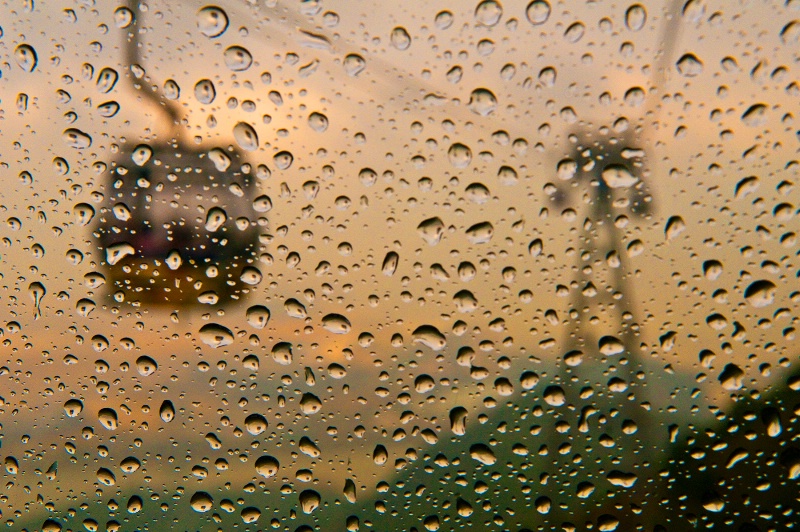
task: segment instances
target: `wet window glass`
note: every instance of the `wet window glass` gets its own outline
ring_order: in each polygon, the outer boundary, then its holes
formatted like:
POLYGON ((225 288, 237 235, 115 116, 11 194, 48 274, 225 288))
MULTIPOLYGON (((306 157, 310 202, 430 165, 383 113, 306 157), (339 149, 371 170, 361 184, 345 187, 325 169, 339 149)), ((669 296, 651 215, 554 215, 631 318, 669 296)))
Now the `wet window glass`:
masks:
POLYGON ((800 516, 800 415, 798 193, 800 2, 701 0, 479 0, 452 2, 336 2, 332 0, 115 0, 17 0, 0 6, 0 169, 0 461, 0 520, 8 530, 59 532, 145 530, 346 530, 779 531, 794 528, 800 516))

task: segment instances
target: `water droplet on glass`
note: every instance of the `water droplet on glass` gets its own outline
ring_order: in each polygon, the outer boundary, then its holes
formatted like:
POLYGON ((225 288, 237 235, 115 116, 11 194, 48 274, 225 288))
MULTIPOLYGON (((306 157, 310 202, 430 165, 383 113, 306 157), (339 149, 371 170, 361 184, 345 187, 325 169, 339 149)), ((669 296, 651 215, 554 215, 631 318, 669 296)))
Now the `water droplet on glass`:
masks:
POLYGON ((465 232, 470 243, 475 244, 484 244, 490 242, 494 233, 494 228, 490 222, 480 222, 469 227, 465 232))
POLYGON ((313 130, 317 132, 321 133, 327 130, 329 123, 327 116, 321 113, 317 112, 313 112, 309 115, 308 122, 309 126, 313 130))
POLYGON ((444 224, 438 217, 434 217, 425 220, 418 225, 417 230, 418 233, 426 243, 432 246, 438 244, 444 233, 444 224))
POLYGON ((483 88, 479 88, 472 91, 468 105, 469 109, 476 114, 483 116, 487 116, 493 113, 497 107, 497 100, 494 94, 490 90, 483 88))
POLYGON ((285 342, 279 342, 272 348, 271 352, 273 360, 279 364, 283 365, 287 365, 291 364, 293 359, 292 344, 285 342))
POLYGON ((625 11, 625 24, 628 29, 635 32, 641 30, 645 25, 647 18, 647 13, 645 7, 640 4, 633 4, 625 11))
POLYGON ((467 411, 465 407, 458 406, 450 410, 449 417, 452 432, 460 437, 466 433, 467 411))
POLYGON ((466 168, 470 163, 472 159, 472 153, 469 147, 460 143, 455 143, 448 149, 448 159, 453 166, 457 168, 466 168))
POLYGON ((38 62, 38 57, 34 48, 27 44, 21 44, 16 47, 14 55, 16 61, 20 68, 28 72, 32 72, 36 69, 38 62))
POLYGON ((570 43, 576 43, 581 40, 585 33, 585 25, 581 22, 575 22, 567 28, 564 34, 565 39, 570 43))
POLYGON ((492 449, 483 443, 472 444, 469 451, 472 458, 482 464, 490 466, 496 463, 497 459, 492 449))
POLYGON ((276 167, 281 170, 285 170, 291 167, 294 157, 292 153, 288 151, 281 151, 274 155, 273 159, 276 167))
POLYGON ((445 30, 452 26, 454 19, 453 14, 449 11, 444 11, 438 12, 434 19, 434 23, 437 29, 441 30, 445 30))
POLYGON ((267 307, 260 305, 255 305, 248 308, 246 312, 246 320, 253 328, 262 329, 268 324, 270 317, 270 312, 267 307))
POLYGON ((244 122, 239 122, 234 126, 233 131, 234 138, 239 146, 246 151, 254 151, 258 149, 259 145, 259 139, 255 130, 252 126, 244 122))
POLYGON ((306 514, 310 514, 320 507, 321 501, 321 497, 319 493, 313 490, 304 490, 299 495, 299 500, 302 510, 306 514))
POLYGON ((266 430, 268 426, 268 422, 264 416, 260 414, 249 414, 245 419, 245 427, 248 433, 254 436, 258 436, 266 430))
POLYGON ((402 51, 406 50, 410 47, 411 43, 411 38, 409 34, 405 28, 401 27, 395 27, 391 32, 390 37, 390 41, 393 47, 397 49, 402 51))
POLYGON ((775 284, 768 280, 757 280, 748 285, 744 292, 744 296, 748 303, 755 308, 762 308, 770 305, 774 302, 775 294, 777 288, 775 284))
POLYGON ((316 395, 309 393, 304 393, 301 398, 300 402, 300 406, 301 410, 304 414, 311 415, 316 413, 321 410, 322 404, 320 400, 316 395))
POLYGON ((170 422, 174 419, 176 412, 173 403, 169 400, 164 400, 159 409, 159 415, 162 420, 166 423, 170 422))
POLYGON ((138 357, 136 361, 136 368, 140 375, 145 376, 149 376, 153 374, 157 370, 158 366, 155 360, 148 356, 144 355, 138 357))
POLYGON ((102 69, 98 75, 96 83, 98 90, 103 94, 110 92, 115 86, 119 78, 117 71, 111 68, 107 67, 102 69))
POLYGON ((65 414, 69 417, 77 417, 81 413, 83 409, 83 404, 81 400, 75 399, 69 399, 64 404, 64 408, 65 414))
POLYGON ((630 172, 626 166, 617 164, 612 164, 605 167, 602 172, 601 176, 603 180, 610 188, 617 189, 629 188, 634 185, 639 181, 639 178, 630 172))
POLYGON ((205 229, 211 232, 215 231, 222 227, 227 220, 227 213, 221 208, 217 207, 213 207, 208 211, 205 223, 205 229))
POLYGON ((224 52, 224 61, 227 67, 232 71, 239 72, 247 70, 253 64, 253 58, 249 51, 243 47, 239 46, 229 46, 224 52))
POLYGON ((116 411, 110 408, 101 408, 98 413, 98 420, 103 427, 108 430, 113 430, 117 429, 118 425, 118 419, 116 411))
POLYGON ((566 402, 566 396, 564 390, 560 386, 554 385, 547 386, 544 391, 542 397, 548 405, 556 407, 564 405, 566 402))
POLYGON ((229 345, 234 342, 234 336, 231 330, 219 324, 213 323, 202 326, 199 332, 201 341, 206 344, 214 348, 217 348, 229 345))
POLYGON ((279 463, 277 459, 269 455, 265 455, 260 457, 256 460, 255 467, 257 474, 266 478, 270 478, 276 475, 279 469, 279 463))
POLYGON ((676 67, 679 73, 683 76, 689 78, 697 76, 701 74, 703 70, 703 62, 694 55, 695 54, 688 53, 680 57, 676 64, 676 67))
POLYGON ((359 75, 366 67, 366 63, 365 59, 361 56, 357 54, 348 54, 344 59, 343 64, 345 71, 348 76, 354 77, 359 75))
POLYGON ((351 325, 349 321, 346 317, 339 314, 332 313, 327 315, 322 318, 322 324, 325 329, 335 334, 345 334, 349 332, 351 328, 351 325))
POLYGON ((201 33, 210 38, 218 37, 225 32, 229 24, 229 20, 225 11, 221 8, 214 6, 206 6, 199 10, 197 14, 197 26, 201 33))
POLYGON ((116 484, 116 478, 112 471, 106 468, 101 468, 97 470, 96 476, 97 480, 102 484, 108 486, 112 486, 116 484))
POLYGON ((767 123, 767 105, 760 103, 751 106, 744 112, 741 118, 744 124, 749 127, 758 127, 767 123))
POLYGON ((547 21, 551 12, 551 5, 545 0, 534 0, 527 5, 526 12, 526 17, 531 24, 536 25, 541 25, 547 21))
POLYGON ((415 343, 419 343, 433 350, 437 351, 443 349, 446 345, 446 340, 443 334, 435 327, 431 325, 422 325, 415 329, 412 334, 412 341, 415 343))
POLYGON ((200 513, 204 513, 210 511, 213 507, 213 499, 211 495, 203 491, 199 491, 194 493, 190 499, 190 505, 193 510, 200 513))
POLYGON ((678 216, 671 216, 667 221, 664 232, 667 240, 671 240, 675 238, 686 230, 686 225, 682 217, 678 216))
POLYGON ((212 81, 208 79, 202 79, 195 84, 194 91, 195 96, 198 101, 203 104, 210 104, 216 99, 216 92, 215 87, 212 81))
POLYGON ((92 144, 92 137, 80 130, 73 128, 68 128, 63 133, 63 139, 68 146, 78 149, 84 149, 90 147, 92 144))
POLYGON ((478 24, 489 27, 495 26, 499 22, 503 12, 502 6, 495 0, 482 0, 477 6, 474 13, 475 20, 478 24))
POLYGON ((134 20, 134 15, 132 11, 126 7, 120 7, 115 10, 114 15, 115 24, 117 28, 123 29, 129 27, 134 20))

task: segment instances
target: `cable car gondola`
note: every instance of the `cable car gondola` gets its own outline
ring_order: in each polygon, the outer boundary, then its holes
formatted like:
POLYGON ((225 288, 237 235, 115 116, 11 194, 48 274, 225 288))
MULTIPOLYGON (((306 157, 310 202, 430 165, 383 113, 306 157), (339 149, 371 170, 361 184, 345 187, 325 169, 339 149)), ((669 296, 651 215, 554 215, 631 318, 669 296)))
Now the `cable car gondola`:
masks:
MULTIPOLYGON (((106 175, 103 203, 92 232, 103 253, 101 266, 111 293, 117 301, 125 300, 140 304, 167 304, 180 306, 223 303, 238 298, 260 279, 260 272, 251 264, 259 242, 259 226, 267 221, 263 218, 255 220, 261 210, 254 203, 258 190, 250 166, 239 150, 230 146, 192 146, 181 140, 176 140, 139 143, 125 142, 120 145, 106 175)), ((128 64, 139 65, 138 18, 138 2, 132 0, 128 6, 131 22, 125 47, 128 64)), ((140 93, 165 114, 174 133, 182 116, 174 104, 155 93, 144 90, 140 93)))

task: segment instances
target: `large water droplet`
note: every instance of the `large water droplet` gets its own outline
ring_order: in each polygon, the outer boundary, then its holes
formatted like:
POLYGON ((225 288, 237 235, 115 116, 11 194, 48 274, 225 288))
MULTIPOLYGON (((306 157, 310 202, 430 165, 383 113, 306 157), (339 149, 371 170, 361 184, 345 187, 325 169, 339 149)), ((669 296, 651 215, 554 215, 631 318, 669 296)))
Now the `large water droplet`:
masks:
POLYGON ((14 54, 15 59, 19 67, 28 72, 32 72, 36 69, 38 62, 38 57, 34 48, 27 44, 21 44, 16 47, 14 54))
POLYGON ((234 138, 239 146, 246 151, 254 151, 258 149, 259 145, 259 138, 254 128, 250 125, 244 122, 239 122, 234 126, 233 131, 234 138))
POLYGON ((201 341, 206 344, 214 348, 217 348, 229 345, 234 342, 234 336, 231 330, 224 326, 214 323, 212 323, 202 326, 199 332, 201 341))
POLYGON ((223 34, 228 27, 229 21, 226 13, 223 9, 216 6, 206 6, 199 10, 197 14, 197 25, 199 30, 206 36, 210 38, 218 37, 223 34))

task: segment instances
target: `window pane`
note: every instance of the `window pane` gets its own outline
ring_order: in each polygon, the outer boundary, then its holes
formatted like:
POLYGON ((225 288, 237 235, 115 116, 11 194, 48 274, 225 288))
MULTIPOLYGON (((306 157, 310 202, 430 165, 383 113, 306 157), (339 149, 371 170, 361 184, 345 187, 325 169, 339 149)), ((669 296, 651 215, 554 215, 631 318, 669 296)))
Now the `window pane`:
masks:
POLYGON ((786 530, 797 522, 800 448, 797 443, 798 197, 798 66, 800 2, 475 0, 471 2, 180 1, 51 2, 27 0, 0 7, 3 175, 0 289, 0 429, 5 489, 0 496, 0 517, 11 530, 607 530, 786 530))

